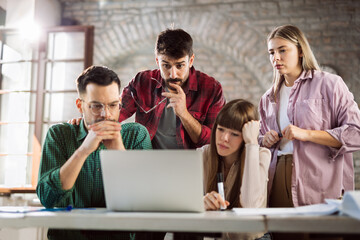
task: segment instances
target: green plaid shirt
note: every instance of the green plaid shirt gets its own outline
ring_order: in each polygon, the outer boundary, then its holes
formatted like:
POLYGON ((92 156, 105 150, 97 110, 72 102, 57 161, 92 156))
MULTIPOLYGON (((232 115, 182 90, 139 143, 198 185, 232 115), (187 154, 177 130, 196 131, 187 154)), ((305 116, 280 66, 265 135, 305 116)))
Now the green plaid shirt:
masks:
MULTIPOLYGON (((77 208, 96 207, 105 207, 105 201, 99 153, 102 149, 106 149, 104 145, 100 144, 99 148, 88 156, 73 187, 69 190, 63 190, 61 186, 59 173, 61 168, 64 164, 80 146, 88 134, 82 120, 80 125, 73 125, 65 123, 52 126, 48 132, 42 150, 42 157, 39 172, 39 179, 36 191, 41 203, 47 208, 72 206, 77 208)), ((123 143, 126 149, 151 149, 151 141, 148 133, 145 127, 137 123, 127 123, 122 125, 121 134, 123 139, 123 143)), ((97 231, 57 230, 49 230, 48 237, 51 239, 129 239, 129 234, 119 232, 97 231)))

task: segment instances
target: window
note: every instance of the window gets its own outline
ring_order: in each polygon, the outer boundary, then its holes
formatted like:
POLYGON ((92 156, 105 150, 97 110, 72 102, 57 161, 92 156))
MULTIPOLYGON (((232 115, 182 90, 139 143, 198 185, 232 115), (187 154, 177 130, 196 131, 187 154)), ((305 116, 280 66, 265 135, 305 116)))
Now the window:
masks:
POLYGON ((93 34, 94 28, 90 26, 71 26, 63 27, 47 28, 36 42, 24 35, 17 29, 0 29, 0 186, 11 187, 29 187, 34 188, 36 184, 41 152, 41 146, 46 135, 48 128, 53 124, 66 121, 80 115, 75 107, 75 100, 77 96, 75 81, 78 75, 86 68, 92 64, 93 50, 93 34))

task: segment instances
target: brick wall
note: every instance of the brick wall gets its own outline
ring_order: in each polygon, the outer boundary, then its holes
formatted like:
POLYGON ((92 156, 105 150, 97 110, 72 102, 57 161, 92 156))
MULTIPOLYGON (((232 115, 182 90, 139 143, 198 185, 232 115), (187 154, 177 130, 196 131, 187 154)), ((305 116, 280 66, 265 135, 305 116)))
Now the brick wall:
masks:
MULTIPOLYGON (((82 24, 95 25, 95 52, 94 63, 108 66, 114 69, 119 75, 124 86, 140 70, 156 68, 153 51, 156 36, 161 31, 171 26, 183 28, 191 34, 194 40, 195 61, 194 65, 196 69, 203 71, 214 77, 222 83, 227 100, 238 98, 245 98, 257 104, 262 94, 270 87, 272 72, 268 57, 266 43, 266 35, 276 26, 287 24, 294 24, 304 31, 320 64, 329 67, 342 77, 354 95, 356 102, 360 103, 360 64, 360 1, 354 0, 227 0, 220 1, 210 0, 132 0, 97 2, 93 0, 82 1, 78 0, 61 0, 64 8, 63 17, 75 20, 82 24)), ((360 154, 356 152, 354 156, 356 171, 356 187, 360 190, 360 154)))

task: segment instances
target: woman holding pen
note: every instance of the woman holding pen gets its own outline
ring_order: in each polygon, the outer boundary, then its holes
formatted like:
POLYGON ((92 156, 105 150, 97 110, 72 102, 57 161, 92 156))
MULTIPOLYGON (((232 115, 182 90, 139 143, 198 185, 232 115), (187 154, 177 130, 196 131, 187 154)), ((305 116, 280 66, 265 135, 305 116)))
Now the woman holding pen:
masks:
MULTIPOLYGON (((204 188, 206 193, 204 197, 205 210, 217 210, 237 207, 258 208, 267 206, 267 192, 268 170, 271 158, 271 154, 269 150, 258 146, 259 125, 258 116, 256 109, 253 104, 245 100, 238 99, 229 102, 222 108, 218 115, 212 128, 210 144, 201 148, 203 151, 204 173, 204 188)), ((223 239, 271 239, 268 234, 263 236, 263 233, 244 234, 228 233, 223 233, 223 239)))
POLYGON ((266 207, 267 197, 267 191, 268 169, 270 162, 271 155, 269 150, 258 146, 259 123, 256 108, 249 102, 241 99, 237 99, 226 104, 219 113, 212 128, 210 144, 203 147, 204 173, 204 185, 206 193, 204 197, 204 202, 206 210, 215 210, 238 207, 266 207), (218 175, 222 175, 225 196, 221 196, 218 186, 218 175))
POLYGON ((262 97, 259 106, 261 122, 259 143, 272 151, 272 158, 269 171, 269 207, 289 207, 321 203, 327 198, 341 198, 345 191, 354 189, 354 176, 352 152, 360 149, 360 115, 358 107, 341 77, 321 71, 305 36, 296 26, 286 25, 274 29, 268 37, 268 50, 274 70, 273 85, 262 97))

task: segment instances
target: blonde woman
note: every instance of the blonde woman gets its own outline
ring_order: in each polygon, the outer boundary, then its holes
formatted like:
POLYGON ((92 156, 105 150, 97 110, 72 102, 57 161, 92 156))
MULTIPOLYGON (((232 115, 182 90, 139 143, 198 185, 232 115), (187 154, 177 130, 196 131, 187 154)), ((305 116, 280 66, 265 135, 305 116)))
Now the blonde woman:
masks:
POLYGON ((345 191, 354 189, 354 176, 352 152, 360 149, 360 113, 352 94, 340 76, 321 71, 305 36, 296 26, 286 25, 275 29, 269 34, 267 42, 270 61, 274 70, 273 86, 262 96, 259 106, 261 120, 260 135, 259 141, 261 145, 270 149, 272 153, 272 158, 269 171, 269 207, 288 207, 314 204, 324 202, 324 198, 340 198, 345 191))

